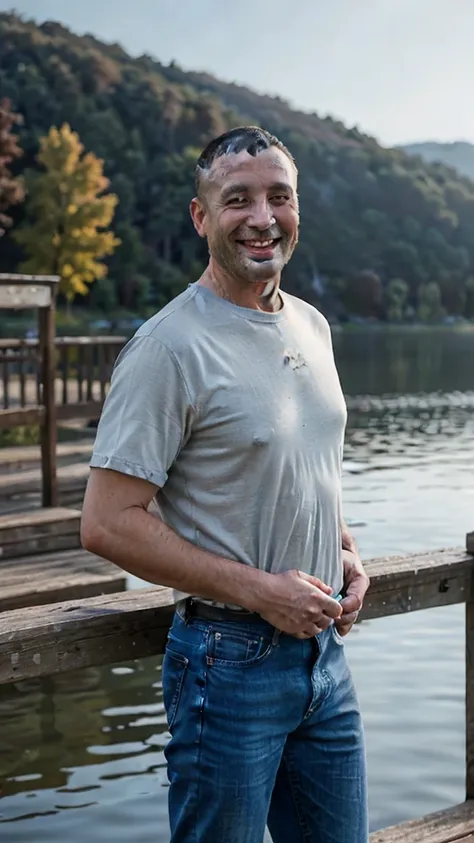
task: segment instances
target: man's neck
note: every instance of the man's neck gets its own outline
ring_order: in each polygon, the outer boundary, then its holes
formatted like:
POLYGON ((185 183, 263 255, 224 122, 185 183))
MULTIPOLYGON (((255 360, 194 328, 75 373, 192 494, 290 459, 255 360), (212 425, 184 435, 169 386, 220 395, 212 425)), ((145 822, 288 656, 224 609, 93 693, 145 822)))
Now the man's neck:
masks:
POLYGON ((262 311, 271 312, 279 311, 283 305, 280 293, 280 278, 278 277, 264 281, 245 284, 233 278, 218 267, 210 263, 198 283, 210 289, 216 294, 230 302, 239 306, 262 311))

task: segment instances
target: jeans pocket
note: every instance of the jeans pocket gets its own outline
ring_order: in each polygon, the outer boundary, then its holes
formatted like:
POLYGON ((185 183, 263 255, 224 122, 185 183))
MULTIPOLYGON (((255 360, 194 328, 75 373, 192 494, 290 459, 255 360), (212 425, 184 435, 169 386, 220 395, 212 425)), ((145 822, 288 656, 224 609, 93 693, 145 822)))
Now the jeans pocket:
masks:
POLYGON ((218 629, 212 629, 208 638, 207 661, 209 665, 218 665, 238 667, 249 666, 263 661, 273 651, 273 644, 271 636, 254 634, 250 632, 240 633, 233 630, 227 630, 223 627, 218 629))
POLYGON ((176 719, 183 688, 186 673, 189 661, 185 656, 166 649, 162 664, 162 678, 163 700, 167 718, 168 728, 171 729, 176 719))
POLYGON ((344 647, 345 643, 344 638, 341 636, 337 629, 335 624, 333 623, 332 622, 331 626, 333 637, 337 644, 344 647))

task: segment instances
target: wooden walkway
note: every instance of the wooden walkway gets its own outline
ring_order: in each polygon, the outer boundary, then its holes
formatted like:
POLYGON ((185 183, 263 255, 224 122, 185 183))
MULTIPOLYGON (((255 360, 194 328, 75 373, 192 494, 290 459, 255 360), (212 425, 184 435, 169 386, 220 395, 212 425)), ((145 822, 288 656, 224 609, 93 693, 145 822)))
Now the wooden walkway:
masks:
MULTIPOLYGON (((40 468, 32 468, 22 471, 0 474, 0 510, 2 507, 2 503, 18 499, 21 509, 25 508, 21 500, 29 496, 35 496, 39 499, 42 487, 42 476, 40 468)), ((80 462, 57 467, 57 475, 59 505, 69 505, 82 502, 89 474, 89 468, 87 462, 80 462)))
POLYGON ((57 508, 0 516, 0 612, 79 598, 91 597, 126 590, 126 574, 110 563, 80 548, 80 511, 57 508))
POLYGON ((126 590, 126 578, 123 572, 106 561, 86 551, 79 549, 20 557, 8 562, 0 562, 0 573, 2 584, 0 591, 0 612, 22 608, 108 594, 126 590))
MULTIPOLYGON (((24 512, 38 509, 41 505, 42 480, 41 455, 39 446, 16 447, 0 448, 0 515, 15 512, 24 512)), ((89 474, 88 462, 92 452, 93 442, 92 438, 75 442, 56 444, 58 506, 81 506, 89 474)))
POLYGON ((370 837, 370 843, 474 843, 474 800, 470 800, 458 806, 427 816, 421 819, 398 825, 373 833, 370 837))
MULTIPOLYGON (((16 472, 26 468, 39 468, 41 464, 41 451, 39 446, 35 445, 29 446, 16 446, 0 448, 0 475, 9 472, 16 472)), ((88 460, 92 452, 93 443, 91 438, 83 440, 79 440, 74 442, 58 443, 56 447, 56 452, 58 465, 88 460)))

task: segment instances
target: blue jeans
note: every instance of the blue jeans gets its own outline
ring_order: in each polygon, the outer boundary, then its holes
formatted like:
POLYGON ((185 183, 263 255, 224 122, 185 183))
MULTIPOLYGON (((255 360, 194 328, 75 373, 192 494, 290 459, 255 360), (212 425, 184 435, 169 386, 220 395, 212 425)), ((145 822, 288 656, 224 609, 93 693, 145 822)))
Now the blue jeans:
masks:
POLYGON ((368 843, 368 822, 364 738, 357 699, 342 640, 333 626, 313 639, 301 641, 278 631, 263 620, 212 622, 194 617, 185 620, 176 612, 169 636, 163 663, 163 695, 171 738, 165 750, 168 766, 171 843, 262 843, 267 823, 274 843, 368 843))

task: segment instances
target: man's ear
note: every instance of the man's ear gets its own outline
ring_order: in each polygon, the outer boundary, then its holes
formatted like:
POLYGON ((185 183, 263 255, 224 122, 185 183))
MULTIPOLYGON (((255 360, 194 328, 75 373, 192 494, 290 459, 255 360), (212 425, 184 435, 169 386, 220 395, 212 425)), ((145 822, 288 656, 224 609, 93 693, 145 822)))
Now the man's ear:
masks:
POLYGON ((205 206, 201 199, 194 197, 190 204, 190 213, 195 229, 200 237, 205 238, 207 234, 207 228, 206 224, 207 220, 207 214, 205 206))

